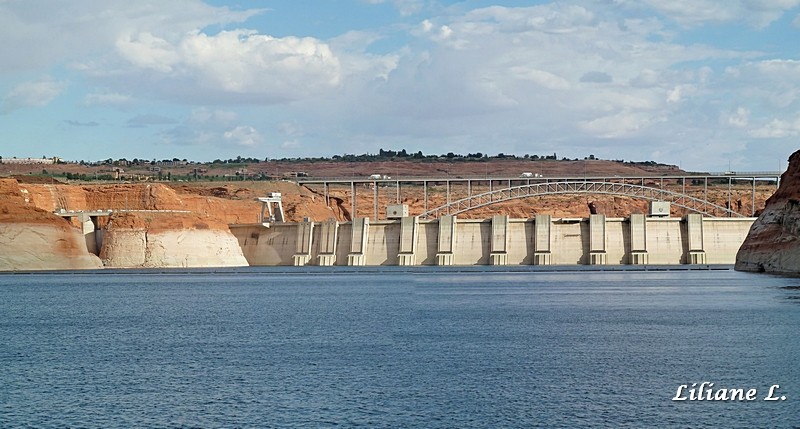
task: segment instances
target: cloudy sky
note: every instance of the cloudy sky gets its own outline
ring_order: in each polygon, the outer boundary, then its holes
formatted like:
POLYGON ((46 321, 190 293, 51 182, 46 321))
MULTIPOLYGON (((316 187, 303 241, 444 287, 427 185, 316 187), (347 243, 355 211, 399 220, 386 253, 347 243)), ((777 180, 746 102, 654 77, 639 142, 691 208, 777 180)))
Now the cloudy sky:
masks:
POLYGON ((800 147, 800 0, 575 0, 571 1, 453 0, 0 0, 0 157, 58 156, 73 160, 121 158, 213 160, 244 157, 271 158, 377 153, 380 148, 430 153, 549 154, 582 158, 590 154, 605 159, 650 160, 675 164, 689 170, 742 171, 785 169, 787 156, 800 147))

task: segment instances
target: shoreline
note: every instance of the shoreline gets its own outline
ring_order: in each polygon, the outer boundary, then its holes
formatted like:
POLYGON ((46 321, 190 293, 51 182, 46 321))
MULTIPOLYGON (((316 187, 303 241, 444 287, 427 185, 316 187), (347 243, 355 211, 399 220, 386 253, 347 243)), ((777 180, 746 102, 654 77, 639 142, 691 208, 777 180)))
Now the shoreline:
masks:
POLYGON ((252 266, 248 267, 156 268, 110 268, 91 270, 46 270, 24 271, 0 271, 0 276, 17 275, 29 276, 44 275, 107 275, 124 274, 157 275, 208 274, 247 274, 258 273, 283 274, 327 274, 418 273, 562 273, 585 272, 660 272, 683 271, 734 271, 734 264, 683 264, 679 265, 611 265, 599 266, 595 265, 529 266, 494 266, 488 265, 466 266, 316 266, 252 266))

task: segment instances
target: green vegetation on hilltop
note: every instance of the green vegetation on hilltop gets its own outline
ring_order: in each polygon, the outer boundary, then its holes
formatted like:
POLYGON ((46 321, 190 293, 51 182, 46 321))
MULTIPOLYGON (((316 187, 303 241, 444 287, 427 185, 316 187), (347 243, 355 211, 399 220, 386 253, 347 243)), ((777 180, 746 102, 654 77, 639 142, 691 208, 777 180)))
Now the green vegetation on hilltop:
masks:
MULTIPOLYGON (((354 154, 339 154, 327 157, 260 158, 239 156, 225 160, 219 159, 203 162, 176 158, 159 160, 155 159, 150 160, 137 158, 130 160, 126 158, 114 159, 110 158, 97 161, 65 161, 60 158, 52 158, 55 164, 77 164, 87 166, 111 166, 115 167, 136 166, 153 166, 176 167, 194 165, 221 166, 241 166, 266 162, 363 162, 404 160, 413 161, 475 161, 484 162, 492 160, 566 161, 579 161, 579 158, 558 157, 557 153, 544 155, 532 154, 519 155, 500 153, 493 155, 480 152, 475 153, 459 154, 451 152, 444 154, 431 154, 425 155, 422 151, 412 152, 402 149, 398 151, 380 148, 377 154, 367 153, 358 155, 354 154)), ((629 164, 652 166, 667 166, 654 161, 625 161, 620 159, 610 161, 629 164)), ((594 155, 584 156, 583 160, 601 160, 594 155)), ((0 164, 5 159, 0 155, 0 164)))

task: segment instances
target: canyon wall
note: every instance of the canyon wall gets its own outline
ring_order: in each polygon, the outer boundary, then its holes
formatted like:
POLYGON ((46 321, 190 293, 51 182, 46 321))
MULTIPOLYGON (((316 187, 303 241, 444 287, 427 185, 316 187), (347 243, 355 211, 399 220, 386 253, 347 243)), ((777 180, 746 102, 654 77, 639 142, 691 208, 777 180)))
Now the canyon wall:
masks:
POLYGON ((790 156, 787 171, 783 173, 779 189, 766 202, 766 207, 752 226, 746 239, 737 254, 735 267, 737 270, 786 274, 800 274, 800 150, 790 156))
POLYGON ((227 225, 193 213, 157 212, 133 212, 112 215, 104 235, 99 257, 107 268, 154 268, 219 267, 248 266, 236 239, 230 232, 227 225))
POLYGON ((86 242, 80 231, 64 219, 30 204, 28 195, 21 191, 16 180, 0 179, 0 271, 64 270, 69 269, 94 269, 103 268, 99 258, 88 251, 86 242))
POLYGON ((64 222, 42 223, 0 222, 0 271, 66 270, 83 269, 101 269, 103 265, 98 257, 88 252, 86 244, 81 233, 64 222))
POLYGON ((21 271, 75 269, 167 267, 219 267, 248 265, 235 238, 227 227, 228 223, 257 220, 260 204, 250 199, 228 200, 212 196, 192 194, 183 195, 171 188, 160 184, 127 184, 96 186, 76 186, 60 184, 38 184, 20 183, 13 179, 0 179, 0 271, 21 271), (83 224, 74 216, 71 221, 52 212, 57 211, 86 211, 115 209, 113 215, 95 217, 96 226, 104 230, 98 239, 92 225, 91 234, 84 235, 83 224))

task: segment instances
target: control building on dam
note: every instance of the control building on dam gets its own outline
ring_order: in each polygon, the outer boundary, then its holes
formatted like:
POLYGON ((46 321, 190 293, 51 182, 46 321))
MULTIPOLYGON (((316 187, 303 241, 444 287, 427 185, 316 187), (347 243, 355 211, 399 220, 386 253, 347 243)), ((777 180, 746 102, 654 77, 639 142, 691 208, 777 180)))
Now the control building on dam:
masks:
POLYGON ((707 217, 697 214, 675 217, 634 214, 627 218, 609 218, 602 215, 592 215, 588 218, 556 218, 549 215, 538 215, 530 219, 514 219, 500 214, 484 220, 460 219, 455 215, 446 215, 436 219, 422 220, 418 217, 404 216, 397 219, 377 220, 357 218, 350 222, 337 221, 232 225, 230 229, 239 242, 245 257, 251 266, 375 266, 384 265, 407 266, 433 265, 630 265, 727 264, 733 264, 737 253, 755 219, 751 217, 707 217))

